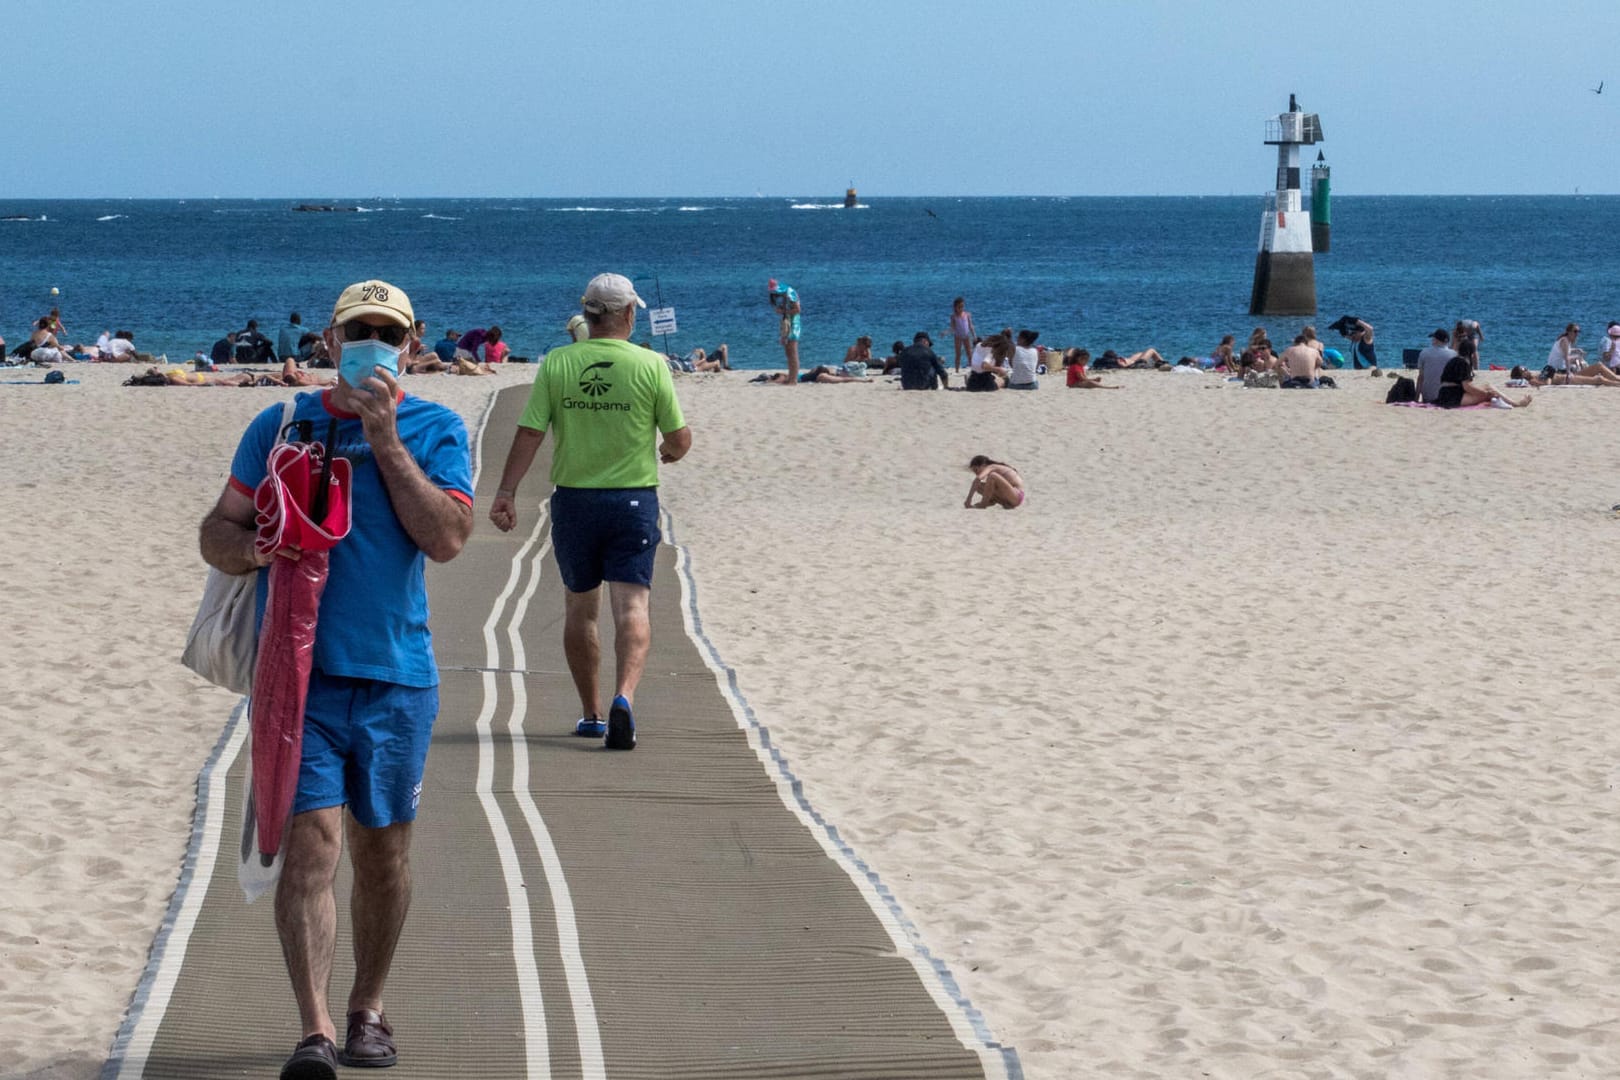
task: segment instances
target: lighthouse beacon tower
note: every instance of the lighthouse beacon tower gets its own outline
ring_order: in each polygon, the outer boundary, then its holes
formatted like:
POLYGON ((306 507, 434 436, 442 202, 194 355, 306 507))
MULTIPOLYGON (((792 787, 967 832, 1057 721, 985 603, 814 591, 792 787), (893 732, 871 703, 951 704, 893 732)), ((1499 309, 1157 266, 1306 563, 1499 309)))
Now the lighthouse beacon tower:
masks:
POLYGON ((1258 315, 1308 315, 1317 312, 1311 220, 1302 208, 1301 189, 1300 148, 1321 142, 1322 134, 1317 114, 1302 113, 1291 93, 1288 111, 1266 122, 1266 144, 1278 146, 1278 164, 1275 192, 1268 193, 1262 221, 1249 312, 1258 315))

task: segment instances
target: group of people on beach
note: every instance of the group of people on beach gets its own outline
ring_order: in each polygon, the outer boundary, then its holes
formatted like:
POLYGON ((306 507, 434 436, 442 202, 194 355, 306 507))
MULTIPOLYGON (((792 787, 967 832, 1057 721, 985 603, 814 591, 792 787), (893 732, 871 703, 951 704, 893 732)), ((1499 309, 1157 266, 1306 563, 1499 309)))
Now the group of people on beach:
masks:
MULTIPOLYGON (((1528 392, 1515 399, 1478 378, 1483 331, 1476 320, 1459 320, 1451 332, 1440 326, 1432 334, 1429 346, 1417 355, 1415 382, 1408 393, 1411 400, 1444 408, 1491 406, 1501 408, 1524 408, 1532 402, 1528 392)), ((1592 361, 1577 343, 1581 329, 1577 323, 1568 323, 1553 343, 1544 366, 1537 373, 1522 364, 1509 369, 1507 385, 1513 388, 1561 386, 1620 387, 1620 321, 1609 321, 1600 345, 1599 359, 1592 361)))
POLYGON ((30 364, 44 368, 70 361, 131 362, 152 359, 136 349, 133 332, 127 330, 103 331, 94 344, 67 343, 67 332, 61 320, 59 308, 53 307, 48 314, 35 320, 28 336, 7 353, 5 339, 0 336, 0 363, 15 365, 30 364))

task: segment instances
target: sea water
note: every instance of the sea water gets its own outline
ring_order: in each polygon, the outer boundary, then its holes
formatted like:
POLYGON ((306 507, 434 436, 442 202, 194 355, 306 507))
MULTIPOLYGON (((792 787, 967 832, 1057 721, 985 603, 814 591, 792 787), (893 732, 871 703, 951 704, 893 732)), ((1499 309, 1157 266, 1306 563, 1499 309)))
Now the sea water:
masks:
POLYGON ((357 200, 336 203, 357 211, 297 212, 293 200, 0 201, 0 333, 14 345, 28 333, 30 321, 59 305, 69 341, 91 343, 102 330, 131 329, 140 348, 181 362, 253 317, 271 338, 293 310, 318 329, 344 284, 376 276, 406 289, 434 341, 446 330, 501 325, 515 355, 537 356, 567 340, 563 329, 589 276, 608 269, 631 276, 651 307, 673 307, 678 330, 655 344, 677 353, 725 342, 740 367, 781 367, 776 317, 767 304, 767 280, 775 277, 797 289, 803 308, 803 363, 837 362, 858 334, 871 335, 877 354, 925 329, 949 362, 951 299, 962 294, 981 334, 1006 326, 1038 330, 1042 344, 1128 352, 1152 346, 1169 358, 1208 355, 1225 332, 1243 338, 1260 323, 1281 348, 1309 321, 1329 345, 1344 345, 1325 325, 1346 313, 1373 323, 1382 362, 1399 364, 1402 347, 1422 347, 1432 329, 1465 317, 1482 322, 1485 363, 1541 363, 1567 321, 1583 325, 1582 344, 1594 351, 1608 319, 1620 319, 1613 238, 1620 236, 1620 197, 1334 197, 1331 252, 1316 256, 1318 311, 1314 318, 1247 315, 1263 201, 1257 196, 1216 198, 866 198, 852 210, 835 198, 357 200))

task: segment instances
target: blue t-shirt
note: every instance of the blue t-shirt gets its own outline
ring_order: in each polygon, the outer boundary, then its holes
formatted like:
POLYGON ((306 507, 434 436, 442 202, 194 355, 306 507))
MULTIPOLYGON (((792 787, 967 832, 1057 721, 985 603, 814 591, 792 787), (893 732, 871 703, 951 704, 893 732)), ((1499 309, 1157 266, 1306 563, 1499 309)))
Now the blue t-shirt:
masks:
POLYGON ((280 328, 278 336, 276 360, 282 360, 290 356, 296 357, 299 351, 298 343, 304 332, 304 328, 300 325, 289 323, 280 328))
MULTIPOLYGON (((328 391, 297 394, 293 422, 311 421, 311 440, 325 443, 330 421, 337 419, 336 453, 353 463, 351 533, 331 550, 329 575, 320 603, 313 665, 329 675, 371 679, 415 687, 437 686, 438 674, 432 647, 424 572, 425 558, 395 514, 358 417, 335 410, 328 391)), ((471 505, 473 492, 467 433, 461 418, 442 405, 404 394, 397 406, 397 426, 403 444, 434 485, 471 505)), ((266 474, 266 460, 276 438, 283 410, 279 403, 265 410, 250 424, 239 445, 231 467, 231 485, 251 496, 266 474)), ((262 617, 268 586, 268 574, 259 574, 258 605, 262 617)), ((296 428, 289 441, 302 441, 296 428)))

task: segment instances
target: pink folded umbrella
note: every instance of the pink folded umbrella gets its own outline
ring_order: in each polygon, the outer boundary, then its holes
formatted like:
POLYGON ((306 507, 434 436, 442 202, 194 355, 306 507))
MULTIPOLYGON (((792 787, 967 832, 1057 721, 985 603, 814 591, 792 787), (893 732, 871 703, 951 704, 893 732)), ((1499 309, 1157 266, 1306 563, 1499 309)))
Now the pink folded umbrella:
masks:
POLYGON ((328 574, 329 550, 349 533, 352 465, 346 458, 329 458, 322 443, 278 443, 269 454, 267 475, 255 492, 257 535, 254 546, 262 555, 294 548, 302 553, 298 559, 278 557, 271 562, 267 602, 261 626, 250 710, 254 809, 261 860, 268 867, 279 848, 296 792, 306 700, 320 600, 328 574))

